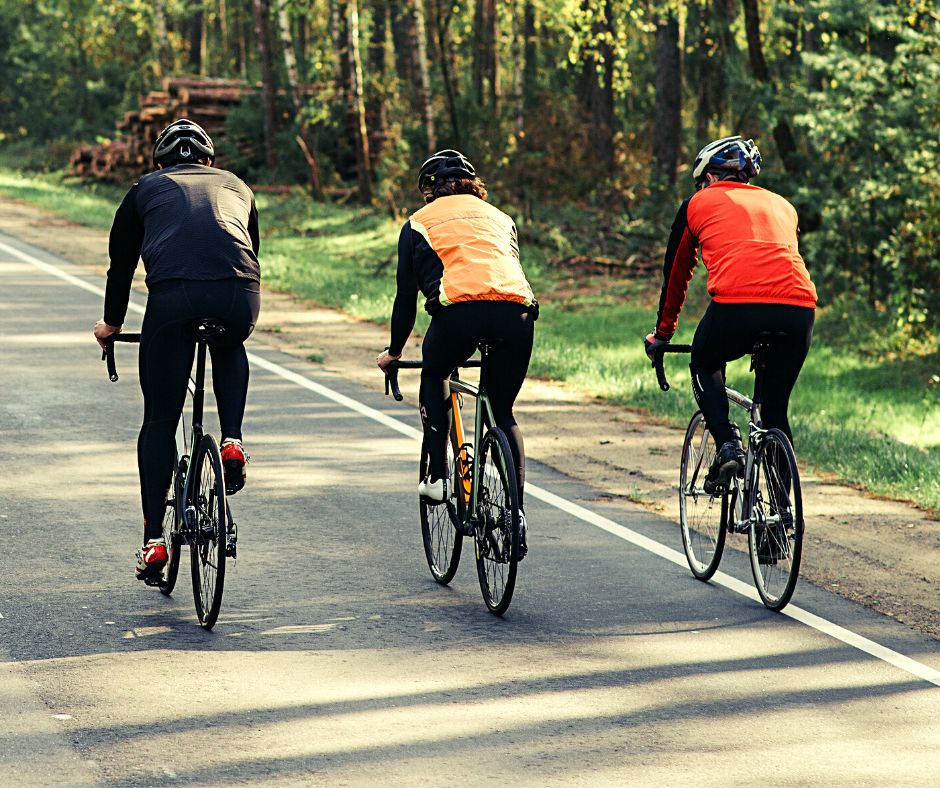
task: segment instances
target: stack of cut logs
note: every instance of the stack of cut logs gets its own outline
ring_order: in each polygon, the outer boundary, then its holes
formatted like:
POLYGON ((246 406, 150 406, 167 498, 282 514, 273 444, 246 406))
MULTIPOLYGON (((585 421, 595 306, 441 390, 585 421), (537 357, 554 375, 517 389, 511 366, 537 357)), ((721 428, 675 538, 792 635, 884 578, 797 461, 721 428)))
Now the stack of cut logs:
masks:
POLYGON ((224 135, 224 125, 227 114, 253 89, 244 82, 229 80, 190 77, 166 79, 163 91, 153 91, 143 98, 140 110, 127 112, 118 124, 116 139, 106 144, 81 148, 74 153, 71 159, 71 172, 85 179, 127 184, 152 169, 150 158, 153 144, 158 134, 164 127, 177 118, 186 117, 201 125, 212 138, 220 154, 217 161, 224 167, 224 146, 219 144, 224 135))

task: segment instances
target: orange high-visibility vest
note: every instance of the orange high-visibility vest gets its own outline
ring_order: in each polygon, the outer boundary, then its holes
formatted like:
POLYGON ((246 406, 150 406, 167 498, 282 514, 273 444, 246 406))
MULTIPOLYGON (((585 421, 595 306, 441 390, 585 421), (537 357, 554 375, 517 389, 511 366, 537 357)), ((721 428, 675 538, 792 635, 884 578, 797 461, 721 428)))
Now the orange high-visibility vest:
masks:
POLYGON ((463 194, 439 197, 409 217, 411 228, 421 235, 443 266, 438 299, 441 306, 467 301, 482 300, 505 300, 530 306, 534 300, 533 291, 525 277, 520 263, 516 227, 509 216, 476 196, 463 194))

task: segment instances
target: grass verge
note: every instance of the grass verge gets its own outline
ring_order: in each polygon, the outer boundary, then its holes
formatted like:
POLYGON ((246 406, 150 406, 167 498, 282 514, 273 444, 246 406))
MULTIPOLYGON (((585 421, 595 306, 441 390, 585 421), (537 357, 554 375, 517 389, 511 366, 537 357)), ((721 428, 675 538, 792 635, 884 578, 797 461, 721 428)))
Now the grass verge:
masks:
MULTIPOLYGON (((935 347, 919 354, 867 354, 857 350, 879 315, 862 311, 848 317, 843 308, 819 311, 815 343, 793 396, 791 410, 799 457, 820 470, 884 496, 910 500, 927 509, 940 510, 940 358, 935 347)), ((653 324, 658 287, 657 274, 638 282, 614 273, 565 268, 552 263, 553 248, 532 243, 523 247, 523 263, 543 304, 531 369, 533 375, 561 381, 608 401, 644 409, 676 426, 684 426, 694 409, 684 361, 672 356, 669 371, 675 388, 662 395, 642 351, 641 338, 653 324)), ((266 284, 368 320, 386 323, 394 295, 398 224, 369 210, 313 203, 300 192, 257 196, 263 231, 262 263, 266 284)), ((21 199, 87 225, 108 228, 123 190, 105 187, 90 189, 52 175, 34 177, 0 170, 0 194, 21 199)), ((701 270, 694 280, 676 341, 688 341, 707 302, 701 270)), ((728 366, 729 384, 747 392, 751 384, 746 359, 728 366)), ((424 331, 428 321, 421 311, 417 331, 424 331)))

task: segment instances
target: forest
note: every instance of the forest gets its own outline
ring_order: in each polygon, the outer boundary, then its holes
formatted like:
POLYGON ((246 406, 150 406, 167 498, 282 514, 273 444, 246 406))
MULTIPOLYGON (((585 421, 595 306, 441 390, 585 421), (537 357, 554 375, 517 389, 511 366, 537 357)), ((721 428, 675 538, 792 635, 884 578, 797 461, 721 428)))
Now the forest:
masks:
POLYGON ((824 304, 850 315, 879 315, 878 352, 934 352, 940 320, 940 169, 940 9, 927 0, 332 0, 0 0, 0 157, 19 169, 61 170, 77 146, 113 139, 117 120, 172 76, 224 79, 241 85, 240 100, 225 116, 218 161, 259 187, 296 186, 316 201, 360 203, 397 217, 415 206, 414 175, 426 154, 454 146, 469 155, 497 200, 519 217, 524 239, 549 248, 548 257, 614 266, 628 274, 655 269, 677 201, 690 192, 689 161, 712 138, 738 132, 759 142, 766 165, 758 183, 786 195, 800 210, 803 250, 824 304))

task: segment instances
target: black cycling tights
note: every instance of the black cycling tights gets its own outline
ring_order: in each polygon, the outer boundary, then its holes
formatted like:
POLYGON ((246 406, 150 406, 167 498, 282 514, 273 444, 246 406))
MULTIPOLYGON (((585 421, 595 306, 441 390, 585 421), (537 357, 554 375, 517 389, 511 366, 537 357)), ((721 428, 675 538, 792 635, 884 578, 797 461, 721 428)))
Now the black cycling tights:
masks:
POLYGON ((487 390, 497 426, 506 433, 516 467, 521 507, 525 472, 525 459, 522 435, 513 415, 513 405, 526 375, 533 345, 534 317, 526 306, 507 301, 470 301, 447 306, 433 317, 423 343, 423 367, 421 377, 420 398, 425 437, 430 456, 430 471, 433 478, 446 477, 446 447, 451 423, 450 396, 446 380, 455 367, 470 357, 482 339, 496 343, 488 357, 487 390))
POLYGON ((810 347, 815 313, 812 308, 775 304, 750 303, 738 304, 719 303, 712 301, 697 328, 693 340, 690 366, 693 391, 717 446, 732 439, 733 433, 729 418, 729 404, 724 385, 725 363, 751 353, 758 334, 765 332, 780 332, 787 336, 774 338, 768 354, 763 386, 762 422, 765 427, 776 427, 784 431, 792 443, 792 435, 787 417, 789 398, 810 347))
POLYGON ((226 333, 210 347, 213 386, 223 438, 241 438, 241 426, 245 408, 249 373, 247 357, 243 344, 254 328, 260 310, 260 287, 255 281, 234 278, 218 281, 170 280, 158 283, 150 289, 141 334, 139 357, 139 376, 144 398, 144 418, 138 441, 138 459, 145 526, 145 540, 160 538, 176 443, 175 435, 185 399, 188 381, 193 364, 196 344, 192 326, 198 318, 216 318, 226 327, 226 333))

